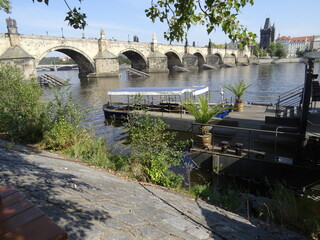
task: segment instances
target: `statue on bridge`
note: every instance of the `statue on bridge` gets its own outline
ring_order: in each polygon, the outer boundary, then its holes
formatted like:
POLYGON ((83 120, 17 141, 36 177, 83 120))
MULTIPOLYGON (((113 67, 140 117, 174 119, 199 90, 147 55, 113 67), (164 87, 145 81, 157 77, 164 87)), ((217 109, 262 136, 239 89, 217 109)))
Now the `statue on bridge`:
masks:
POLYGON ((10 17, 6 19, 6 22, 9 35, 10 34, 15 34, 19 33, 17 31, 17 24, 15 19, 11 19, 10 17))
POLYGON ((101 28, 100 33, 100 39, 105 39, 105 32, 103 28, 101 28))

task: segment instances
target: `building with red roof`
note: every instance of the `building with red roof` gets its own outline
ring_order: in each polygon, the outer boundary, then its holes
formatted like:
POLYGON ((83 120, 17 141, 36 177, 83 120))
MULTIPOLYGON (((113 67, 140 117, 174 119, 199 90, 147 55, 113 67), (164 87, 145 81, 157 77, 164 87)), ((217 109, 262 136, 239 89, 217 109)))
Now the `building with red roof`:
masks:
POLYGON ((293 37, 291 37, 281 36, 283 37, 278 37, 276 40, 277 44, 278 42, 282 44, 283 44, 285 50, 287 54, 287 57, 295 57, 297 51, 308 51, 312 50, 314 37, 314 36, 293 37))

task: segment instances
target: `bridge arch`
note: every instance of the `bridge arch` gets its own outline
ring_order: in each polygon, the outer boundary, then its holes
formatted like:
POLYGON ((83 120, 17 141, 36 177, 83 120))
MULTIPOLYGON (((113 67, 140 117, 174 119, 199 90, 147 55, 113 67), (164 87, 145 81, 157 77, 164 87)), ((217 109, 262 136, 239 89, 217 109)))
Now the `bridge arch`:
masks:
POLYGON ((51 48, 46 51, 39 56, 36 60, 36 66, 37 66, 41 59, 46 56, 49 52, 56 51, 63 53, 68 56, 78 65, 79 69, 79 77, 84 77, 91 73, 95 72, 94 63, 94 61, 86 54, 82 51, 76 48, 68 46, 56 46, 58 47, 51 48))
POLYGON ((171 71, 175 65, 178 66, 183 66, 182 61, 182 60, 177 52, 176 52, 172 50, 169 51, 164 54, 168 57, 167 58, 168 69, 171 71))
POLYGON ((203 64, 205 64, 205 59, 203 55, 201 53, 197 52, 192 55, 196 56, 198 59, 198 66, 199 68, 202 67, 203 64))
POLYGON ((141 71, 147 69, 147 62, 143 54, 140 52, 136 50, 132 49, 126 49, 122 51, 121 51, 119 55, 119 57, 121 53, 122 54, 126 56, 131 62, 131 67, 137 70, 141 71))
POLYGON ((221 54, 217 52, 216 53, 208 55, 207 58, 207 64, 214 66, 220 67, 219 66, 223 65, 224 61, 223 63, 223 58, 221 54))

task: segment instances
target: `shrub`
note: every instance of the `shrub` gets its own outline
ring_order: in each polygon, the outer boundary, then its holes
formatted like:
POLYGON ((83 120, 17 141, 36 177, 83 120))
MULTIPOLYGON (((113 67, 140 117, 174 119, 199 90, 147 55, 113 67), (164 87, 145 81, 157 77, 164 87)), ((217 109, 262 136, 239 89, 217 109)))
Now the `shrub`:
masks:
POLYGON ((194 186, 190 189, 190 191, 191 195, 197 198, 207 199, 209 196, 211 191, 211 187, 210 187, 206 185, 196 185, 194 186))
POLYGON ((83 113, 79 110, 79 106, 73 103, 73 99, 71 93, 69 92, 69 88, 57 88, 53 89, 54 97, 48 104, 47 109, 48 119, 48 130, 44 133, 44 137, 42 142, 47 149, 58 150, 63 150, 68 148, 72 146, 78 138, 78 130, 82 114, 83 113))
POLYGON ((5 66, 0 68, 0 131, 7 134, 11 140, 19 142, 30 143, 34 143, 41 140, 44 132, 47 128, 48 118, 46 104, 40 101, 43 92, 36 80, 32 79, 28 81, 25 80, 20 70, 10 66, 5 66))
POLYGON ((130 146, 130 154, 128 158, 130 170, 135 177, 144 181, 148 181, 168 187, 175 187, 181 182, 182 178, 177 176, 170 171, 170 167, 179 165, 182 159, 182 152, 176 148, 173 142, 174 134, 166 131, 166 124, 160 119, 151 119, 149 115, 145 114, 141 115, 137 114, 132 114, 127 123, 125 123, 125 128, 129 136, 130 146))
POLYGON ((111 157, 109 153, 106 148, 105 138, 98 138, 87 131, 82 129, 76 130, 73 144, 63 151, 65 153, 70 156, 92 165, 97 166, 104 168, 110 168, 115 169, 114 164, 110 161, 111 157))
POLYGON ((211 203, 219 206, 230 211, 236 212, 240 207, 242 203, 242 200, 240 195, 240 191, 237 191, 230 188, 228 188, 224 190, 219 191, 216 187, 212 187, 207 185, 195 185, 195 186, 191 188, 190 193, 197 198, 200 198, 207 201, 211 203))
POLYGON ((63 118, 58 119, 60 120, 54 120, 52 123, 52 128, 44 133, 43 143, 45 146, 45 148, 57 151, 66 149, 72 146, 75 142, 75 134, 76 134, 74 126, 71 125, 68 121, 63 118))

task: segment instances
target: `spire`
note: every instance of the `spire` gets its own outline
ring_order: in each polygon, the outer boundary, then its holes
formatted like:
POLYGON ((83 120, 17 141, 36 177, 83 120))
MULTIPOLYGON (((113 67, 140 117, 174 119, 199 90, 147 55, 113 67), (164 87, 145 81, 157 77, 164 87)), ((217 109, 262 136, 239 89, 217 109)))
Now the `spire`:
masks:
POLYGON ((270 28, 271 26, 270 22, 270 18, 266 18, 265 24, 264 27, 265 30, 270 28))

